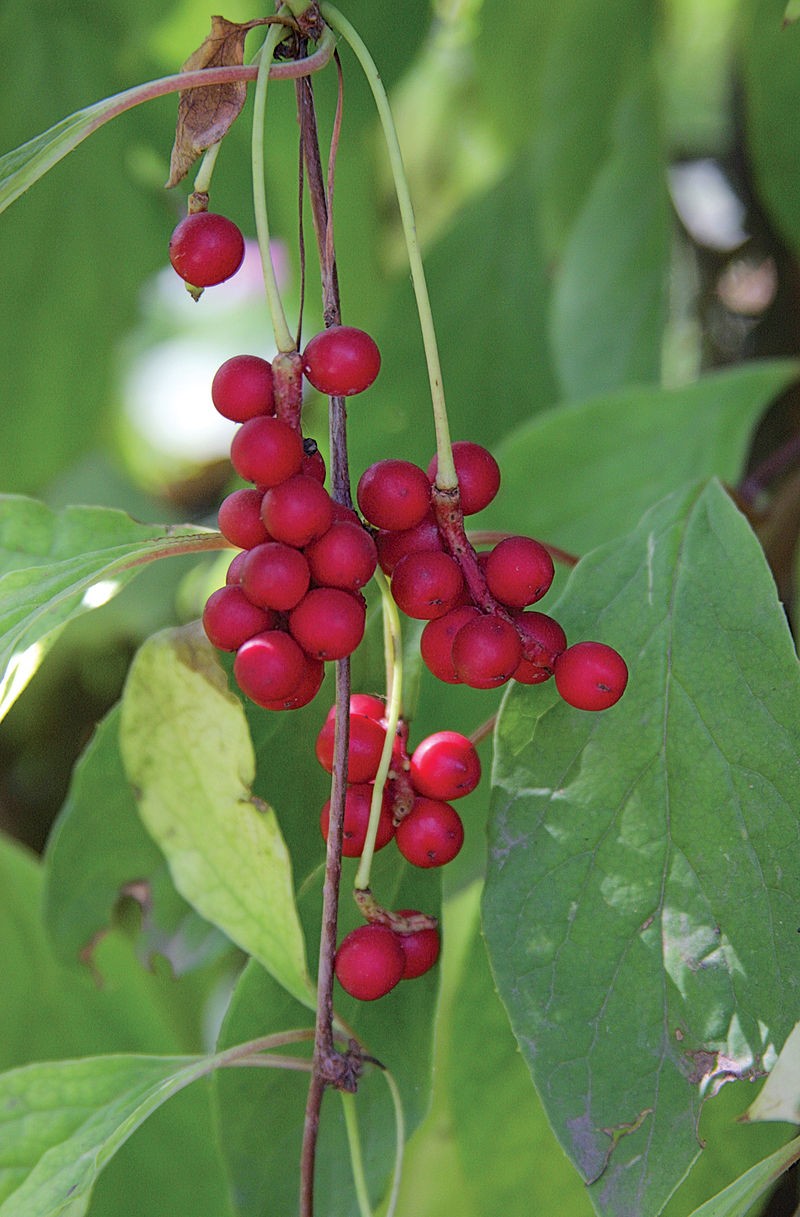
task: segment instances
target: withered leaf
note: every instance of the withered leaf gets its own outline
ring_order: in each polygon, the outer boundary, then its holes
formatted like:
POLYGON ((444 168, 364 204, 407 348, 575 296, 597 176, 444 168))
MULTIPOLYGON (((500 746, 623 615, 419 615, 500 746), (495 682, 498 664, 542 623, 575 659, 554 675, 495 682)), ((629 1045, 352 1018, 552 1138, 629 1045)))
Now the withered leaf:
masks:
MULTIPOLYGON (((169 189, 179 183, 202 152, 220 140, 241 112, 246 98, 246 81, 234 82, 184 90, 179 93, 179 105, 175 140, 171 155, 169 179, 166 184, 169 189)), ((263 18, 244 23, 233 23, 217 15, 212 17, 212 30, 202 44, 182 65, 181 71, 194 71, 217 67, 242 66, 244 58, 244 40, 250 29, 265 23, 263 18)))

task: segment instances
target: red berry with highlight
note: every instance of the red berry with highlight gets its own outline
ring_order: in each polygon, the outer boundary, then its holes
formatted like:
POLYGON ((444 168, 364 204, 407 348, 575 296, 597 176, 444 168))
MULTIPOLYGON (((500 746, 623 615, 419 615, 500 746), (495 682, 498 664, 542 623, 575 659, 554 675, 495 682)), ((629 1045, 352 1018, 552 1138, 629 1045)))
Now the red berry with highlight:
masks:
POLYGON ((375 463, 366 469, 359 480, 357 487, 357 499, 361 512, 369 522, 377 528, 398 531, 408 530, 418 525, 429 512, 431 489, 425 472, 418 466, 408 461, 390 458, 375 463))
POLYGON ((393 989, 402 977, 405 966, 405 956, 401 945, 393 931, 386 926, 375 924, 360 925, 341 941, 335 956, 334 969, 338 980, 347 993, 360 1000, 374 1000, 383 996, 393 989))
POLYGON ((276 417, 266 416, 251 419, 244 423, 233 438, 231 445, 231 461, 238 474, 245 480, 256 483, 262 489, 276 486, 300 471, 304 454, 302 441, 298 433, 285 421, 276 417))
MULTIPOLYGON (((396 931, 405 956, 405 965, 402 979, 411 979, 419 977, 432 968, 438 960, 440 949, 440 936, 438 928, 427 928, 406 933, 396 931)), ((418 910, 399 910, 400 917, 412 917, 418 915, 418 910)))
POLYGON ((455 809, 446 802, 420 796, 414 800, 411 812, 398 825, 395 836, 398 848, 407 861, 421 868, 431 868, 445 865, 456 857, 463 845, 464 833, 462 821, 455 809))
POLYGON ((429 735, 419 743, 411 755, 410 778, 417 793, 431 798, 449 801, 467 795, 478 785, 481 775, 481 765, 476 749, 469 739, 461 733, 447 730, 429 735))
POLYGON ((513 608, 523 608, 541 599, 550 588, 554 575, 554 564, 548 551, 536 540, 522 536, 512 536, 500 541, 486 557, 485 572, 487 584, 493 596, 502 603, 513 608))
POLYGON ((381 529, 375 539, 380 566, 385 574, 391 575, 398 562, 408 554, 425 551, 443 551, 443 545, 433 513, 429 511, 420 523, 412 528, 400 531, 381 529))
POLYGON ((242 549, 250 549, 267 541, 269 538, 261 517, 261 506, 264 492, 254 488, 244 488, 232 492, 221 502, 218 514, 218 525, 221 532, 232 545, 242 549))
POLYGON ((214 213, 200 212, 185 216, 173 231, 169 245, 169 256, 173 267, 180 277, 192 286, 205 287, 218 284, 228 279, 239 269, 244 257, 245 248, 243 236, 237 225, 226 217, 214 213))
POLYGON ((410 617, 423 620, 431 620, 449 613, 464 592, 464 583, 458 563, 449 555, 443 552, 423 551, 409 554, 398 562, 394 569, 391 582, 392 595, 399 608, 410 617))
POLYGON ((366 585, 373 576, 377 563, 377 554, 375 544, 369 533, 359 524, 334 520, 329 529, 319 538, 305 549, 305 554, 314 580, 319 584, 351 590, 357 590, 366 585))
POLYGON ((247 640, 237 652, 234 664, 234 674, 240 688, 251 700, 260 705, 289 697, 295 692, 305 673, 305 656, 296 641, 282 630, 271 630, 247 640))
POLYGON ((261 415, 272 415, 274 406, 272 368, 268 361, 254 355, 238 355, 227 360, 219 368, 212 381, 211 394, 214 406, 222 416, 232 421, 240 423, 261 415))
MULTIPOLYGON (((349 744, 347 774, 347 782, 360 783, 373 781, 377 773, 386 734, 385 728, 373 718, 356 713, 351 710, 349 722, 349 744)), ((333 770, 335 712, 326 719, 317 737, 315 752, 320 765, 330 774, 333 770)))
POLYGON ((290 694, 282 698, 268 699, 260 703, 264 708, 275 711, 288 711, 301 708, 310 703, 316 695, 320 688, 324 677, 324 664, 304 654, 304 669, 299 683, 290 694))
MULTIPOLYGON (((452 445, 453 457, 459 484, 461 506, 464 515, 476 514, 492 502, 496 495, 500 484, 500 469, 494 457, 482 446, 469 441, 457 441, 452 445)), ((427 471, 430 482, 434 482, 438 471, 438 457, 433 456, 427 471)))
POLYGON ((520 637, 523 649, 523 657, 512 677, 520 683, 531 684, 541 683, 552 676, 556 659, 567 647, 567 636, 559 623, 547 615, 530 609, 530 611, 513 613, 514 623, 520 637))
POLYGON ((452 653, 454 638, 463 625, 480 615, 479 610, 472 605, 462 605, 434 620, 430 620, 423 630, 420 640, 420 650, 423 661, 434 676, 446 683, 463 683, 453 667, 452 653))
MULTIPOLYGON (((373 785, 365 782, 349 786, 346 792, 342 852, 345 857, 360 857, 363 851, 369 824, 373 785)), ((382 802, 375 845, 376 851, 384 848, 394 837, 395 831, 388 797, 385 793, 382 802)), ((330 809, 330 799, 323 806, 320 818, 320 826, 323 837, 327 841, 329 831, 330 809)))
POLYGON ((522 656, 520 638, 513 626, 495 614, 482 614, 463 625, 457 633, 453 642, 452 655, 454 669, 464 683, 475 688, 495 688, 505 683, 514 673, 522 656))
POLYGON ((212 645, 222 651, 237 651, 249 638, 272 628, 276 622, 275 614, 253 604, 245 595, 241 588, 235 585, 226 585, 212 593, 205 604, 202 621, 205 633, 212 645))
POLYGON ((332 502, 327 491, 315 478, 299 473, 280 484, 271 487, 266 493, 262 502, 262 519, 270 535, 276 540, 301 549, 330 529, 333 518, 332 502))
POLYGON ((381 361, 379 350, 373 339, 365 331, 349 326, 333 326, 312 337, 302 355, 303 372, 311 384, 320 392, 333 396, 349 396, 362 392, 374 382, 380 369, 381 361))
POLYGON ((561 697, 569 704, 582 710, 595 711, 604 710, 615 704, 624 693, 628 678, 628 669, 622 656, 610 646, 593 641, 575 643, 556 658, 554 666, 556 687, 561 697))
POLYGON ((310 590, 289 615, 289 628, 292 635, 307 654, 321 660, 335 660, 344 658, 355 650, 363 637, 365 621, 365 610, 363 601, 354 594, 340 589, 323 587, 310 590))
POLYGON ((307 592, 310 582, 310 573, 308 564, 302 553, 295 548, 276 542, 269 542, 256 546, 249 551, 242 568, 241 585, 244 592, 253 603, 281 611, 287 611, 295 607, 307 592))

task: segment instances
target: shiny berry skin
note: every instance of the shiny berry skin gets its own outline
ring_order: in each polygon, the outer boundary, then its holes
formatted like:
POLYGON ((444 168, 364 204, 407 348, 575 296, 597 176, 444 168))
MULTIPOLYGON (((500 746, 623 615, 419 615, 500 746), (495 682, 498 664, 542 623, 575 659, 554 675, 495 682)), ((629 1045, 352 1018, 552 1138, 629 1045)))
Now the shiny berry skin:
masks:
MULTIPOLYGON (((351 783, 373 782, 377 772, 386 734, 385 728, 374 718, 355 713, 351 709, 349 723, 349 744, 347 774, 347 781, 351 783)), ((315 748, 316 757, 322 767, 330 774, 333 770, 335 707, 334 713, 327 718, 317 737, 315 748)))
MULTIPOLYGON (((377 722, 382 722, 386 715, 386 707, 383 699, 375 695, 360 693, 355 693, 350 696, 349 706, 350 713, 359 715, 373 719, 377 722)), ((335 706, 333 706, 328 715, 329 719, 335 716, 335 706)))
POLYGON ((185 216, 173 231, 169 245, 169 255, 173 268, 184 281, 195 287, 206 287, 218 284, 230 278, 240 267, 244 257, 245 248, 243 236, 237 225, 226 217, 214 213, 200 212, 185 216))
POLYGON ((307 592, 310 582, 310 573, 308 564, 302 553, 295 548, 276 542, 269 542, 255 546, 249 551, 242 567, 241 587, 248 598, 258 605, 281 611, 287 611, 295 607, 307 592))
MULTIPOLYGON (((403 949, 405 960, 403 979, 411 979, 419 977, 432 968, 438 960, 441 945, 439 930, 435 928, 429 928, 406 933, 396 933, 403 949)), ((410 917, 418 915, 418 910, 399 910, 400 917, 410 917)))
POLYGON ((226 585, 240 585, 242 566, 247 555, 245 550, 235 555, 229 564, 226 576, 226 585))
POLYGON ((432 799, 449 801, 467 795, 478 785, 481 775, 481 764, 474 746, 468 738, 458 732, 445 730, 432 734, 421 741, 413 751, 410 767, 410 779, 417 793, 432 799))
POLYGON ((253 488, 244 488, 232 492, 221 502, 218 514, 218 527, 227 540, 233 545, 242 549, 248 549, 265 542, 269 539, 260 514, 263 492, 253 488))
MULTIPOLYGON (((349 786, 346 792, 342 852, 345 857, 360 857, 363 851, 368 829, 373 786, 367 783, 359 783, 349 786)), ((396 834, 388 798, 384 793, 375 844, 376 851, 385 847, 396 834)), ((320 817, 320 827, 324 840, 328 839, 330 813, 330 799, 323 807, 320 817)))
POLYGON ((315 335, 308 343, 302 355, 303 373, 315 389, 331 396, 349 396, 360 393, 369 387, 377 377, 381 364, 380 352, 373 339, 365 331, 349 326, 333 326, 315 335))
POLYGON ((305 673, 305 658, 299 645, 283 630, 271 630, 255 636, 243 644, 237 652, 234 662, 234 674, 239 687, 256 704, 263 705, 268 702, 291 697, 298 687, 305 673))
POLYGON ((306 655, 304 659, 305 666, 299 683, 290 694, 282 698, 264 700, 261 704, 264 708, 275 711, 288 711, 301 708, 311 702, 320 689, 324 675, 324 664, 306 655))
POLYGON ((400 560, 394 568, 391 583, 392 596, 400 609, 408 616, 415 619, 432 620, 450 612, 462 595, 464 584, 459 566, 451 556, 443 552, 422 551, 409 554, 400 560))
POLYGON ((513 626, 495 614, 483 614, 467 623, 457 632, 453 643, 452 656, 454 669, 464 683, 475 688, 496 688, 508 681, 516 669, 522 657, 522 650, 519 635, 513 626))
MULTIPOLYGON (((461 507, 464 515, 476 514, 488 505, 496 496, 500 483, 500 469, 494 457, 482 446, 469 441, 457 441, 452 446, 453 457, 459 484, 461 507)), ((438 457, 435 455, 429 464, 427 472, 430 481, 434 483, 438 469, 438 457)))
POLYGON ((272 415, 274 408, 272 367, 268 361, 254 355, 239 355, 226 360, 216 372, 211 385, 211 398, 216 409, 224 418, 240 423, 261 415, 272 415))
POLYGON ((423 630, 420 640, 420 651, 423 661, 434 676, 446 683, 463 683, 453 667, 452 652, 454 638, 463 625, 480 615, 479 610, 472 605, 461 605, 436 619, 430 620, 423 630))
POLYGON ((365 607, 355 594, 340 589, 323 587, 310 590, 289 615, 289 631, 307 654, 321 660, 335 660, 344 658, 356 649, 363 637, 365 621, 365 607))
POLYGON ((393 931, 386 926, 375 924, 367 924, 357 927, 344 938, 337 949, 334 965, 335 974, 345 991, 355 998, 366 1001, 378 999, 393 989, 402 977, 405 966, 405 956, 401 945, 393 931))
POLYGON ((622 656, 610 646, 598 642, 587 641, 574 644, 559 655, 554 663, 555 683, 560 696, 569 704, 582 710, 595 711, 604 710, 615 704, 624 693, 628 678, 628 669, 622 656))
POLYGON ((488 555, 485 561, 485 575, 488 587, 495 599, 512 608, 524 608, 542 598, 550 588, 554 575, 554 564, 548 551, 534 539, 522 536, 511 536, 499 542, 488 555))
POLYGON ((414 802, 411 811, 396 828, 395 839, 400 853, 413 865, 426 869, 444 865, 453 860, 463 846, 464 832, 461 818, 452 806, 446 802, 418 795, 414 802))
POLYGON ((425 473, 420 467, 408 461, 389 458, 375 463, 367 468, 361 476, 357 486, 357 500, 362 514, 374 527, 396 531, 408 530, 418 525, 429 512, 431 488, 425 473))
POLYGON ((444 548, 433 513, 429 511, 420 523, 412 528, 400 531, 381 529, 375 539, 379 563, 384 573, 391 576, 397 563, 404 557, 411 553, 426 551, 443 551, 444 548))
POLYGON ((284 420, 270 416, 252 418, 243 424, 232 439, 230 452, 231 461, 238 474, 247 481, 255 483, 262 488, 274 487, 300 471, 304 454, 302 441, 298 433, 284 420))
POLYGON ((564 630, 557 621, 545 614, 534 610, 513 613, 514 624, 523 645, 523 657, 512 677, 520 683, 531 684, 541 683, 552 676, 556 658, 567 648, 567 640, 564 630))
POLYGON ((334 520, 329 529, 304 550, 314 581, 319 584, 351 590, 358 590, 370 581, 377 565, 377 552, 372 536, 359 524, 334 520))
POLYGON ((333 518, 332 502, 327 491, 315 478, 299 473, 280 484, 271 487, 266 493, 262 502, 262 519, 270 535, 276 540, 298 548, 306 546, 326 532, 331 525, 333 518))
POLYGON ((276 618, 274 613, 252 604, 239 586, 229 585, 212 592, 203 610, 202 621, 205 633, 212 645, 222 651, 236 651, 251 637, 273 628, 276 618))

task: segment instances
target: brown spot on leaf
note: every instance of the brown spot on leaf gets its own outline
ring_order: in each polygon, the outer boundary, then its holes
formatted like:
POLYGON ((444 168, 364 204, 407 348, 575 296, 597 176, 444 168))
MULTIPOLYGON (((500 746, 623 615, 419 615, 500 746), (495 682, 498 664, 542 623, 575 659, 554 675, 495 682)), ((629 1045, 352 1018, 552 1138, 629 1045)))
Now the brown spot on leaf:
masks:
MULTIPOLYGON (((201 153, 222 139, 243 108, 246 96, 246 81, 236 81, 180 91, 176 134, 170 161, 170 175, 166 184, 169 189, 178 184, 201 153)), ((244 58, 244 41, 249 30, 264 23, 263 18, 244 23, 233 23, 217 15, 212 17, 211 31, 199 48, 186 60, 181 69, 185 72, 219 67, 242 66, 244 58)))

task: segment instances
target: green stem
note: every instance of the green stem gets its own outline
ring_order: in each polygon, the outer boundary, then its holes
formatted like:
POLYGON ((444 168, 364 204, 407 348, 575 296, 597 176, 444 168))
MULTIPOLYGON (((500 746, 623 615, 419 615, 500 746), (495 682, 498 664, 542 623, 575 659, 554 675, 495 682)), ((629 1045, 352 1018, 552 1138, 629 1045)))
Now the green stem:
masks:
POLYGON ((398 1200, 401 1180, 405 1143, 405 1122, 401 1096, 396 1080, 390 1071, 383 1069, 382 1073, 389 1088, 395 1112, 396 1138, 395 1165, 390 1195, 384 1217, 394 1217, 398 1200))
POLYGON ((384 789, 392 759, 396 731, 402 707, 403 661, 400 618, 386 578, 380 570, 376 570, 375 578, 381 593, 384 630, 384 644, 387 678, 387 698, 386 735, 379 765, 374 782, 368 829, 354 885, 357 890, 369 889, 371 869, 381 812, 384 789))
POLYGON ((340 1093, 345 1121, 357 1200, 361 1217, 373 1217, 366 1181, 357 1117, 355 1095, 342 1091, 340 1093))
POLYGON ((333 4, 324 2, 319 5, 322 16, 347 42, 356 56, 370 86, 382 126, 396 192, 420 323, 428 371, 435 426, 438 464, 437 484, 442 490, 455 489, 458 483, 454 465, 436 336, 421 254, 417 238, 415 218, 398 138, 387 95, 371 54, 355 29, 333 4))
POLYGON ((217 158, 221 145, 221 140, 207 148, 204 154, 195 179, 194 188, 195 193, 209 194, 213 174, 217 158))
POLYGON ((264 278, 268 306, 276 345, 279 351, 288 353, 295 349, 295 341, 288 326, 279 291, 270 248, 270 237, 267 206, 264 154, 267 92, 270 75, 270 67, 276 47, 286 36, 286 28, 277 23, 270 26, 260 54, 254 102, 254 112, 252 130, 252 171, 255 220, 264 278))

